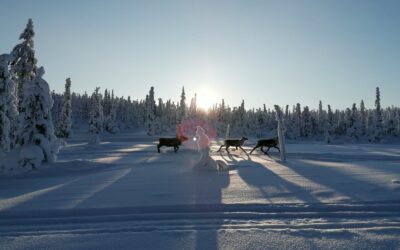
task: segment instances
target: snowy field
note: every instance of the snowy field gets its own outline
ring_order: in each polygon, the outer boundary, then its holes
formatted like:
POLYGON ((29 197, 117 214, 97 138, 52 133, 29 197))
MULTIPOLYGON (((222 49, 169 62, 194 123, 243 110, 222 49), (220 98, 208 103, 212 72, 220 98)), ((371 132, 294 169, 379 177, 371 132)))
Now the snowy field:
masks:
MULTIPOLYGON (((0 249, 270 249, 400 249, 400 145, 349 144, 327 145, 319 143, 287 144, 287 163, 280 162, 278 153, 272 148, 269 156, 256 151, 250 156, 234 148, 229 156, 226 151, 216 152, 218 144, 212 146, 212 158, 220 165, 229 168, 219 171, 199 171, 193 169, 200 156, 186 144, 175 154, 171 148, 162 148, 160 155, 156 149, 156 139, 131 133, 105 136, 100 146, 88 146, 86 135, 76 135, 60 153, 58 161, 39 170, 16 176, 0 177, 0 249)), ((257 140, 249 140, 244 147, 248 153, 257 140)))

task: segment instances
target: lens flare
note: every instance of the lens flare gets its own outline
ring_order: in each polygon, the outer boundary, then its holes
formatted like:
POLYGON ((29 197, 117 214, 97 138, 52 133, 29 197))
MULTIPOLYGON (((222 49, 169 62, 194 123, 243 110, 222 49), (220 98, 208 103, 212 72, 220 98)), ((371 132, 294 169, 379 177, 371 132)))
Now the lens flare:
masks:
POLYGON ((177 126, 176 131, 177 136, 185 136, 190 138, 190 140, 186 141, 186 144, 189 148, 197 150, 198 146, 196 132, 197 127, 199 126, 203 129, 210 140, 215 140, 217 136, 217 132, 215 128, 210 124, 206 121, 201 119, 191 118, 193 119, 187 119, 183 121, 177 126))

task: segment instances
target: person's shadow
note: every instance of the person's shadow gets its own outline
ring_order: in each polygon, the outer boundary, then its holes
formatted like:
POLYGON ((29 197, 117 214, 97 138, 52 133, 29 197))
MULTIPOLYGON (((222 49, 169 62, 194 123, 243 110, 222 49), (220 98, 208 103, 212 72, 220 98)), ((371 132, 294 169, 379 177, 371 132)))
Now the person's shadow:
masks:
POLYGON ((188 163, 187 170, 179 181, 178 185, 182 188, 186 190, 187 198, 185 202, 189 207, 194 208, 190 218, 195 221, 193 225, 193 231, 195 234, 195 249, 218 249, 218 230, 224 223, 224 219, 218 219, 218 216, 211 219, 209 224, 200 224, 196 222, 198 216, 198 219, 204 219, 203 217, 208 215, 212 216, 213 213, 220 211, 223 206, 223 189, 229 186, 229 173, 225 171, 217 171, 217 162, 211 159, 211 162, 205 167, 202 165, 198 167, 198 156, 196 151, 193 151, 192 155, 195 160, 188 163), (209 166, 214 164, 214 170, 209 166))
MULTIPOLYGON (((209 154, 209 150, 201 150, 205 147, 209 148, 209 141, 208 136, 204 133, 204 129, 198 126, 196 133, 198 137, 199 160, 194 162, 193 161, 192 171, 188 172, 186 189, 187 188, 191 190, 192 198, 192 203, 196 204, 196 208, 200 216, 206 213, 211 214, 221 210, 223 206, 222 190, 230 185, 229 174, 227 171, 218 171, 219 167, 222 163, 222 161, 215 161, 209 154)), ((224 223, 224 219, 219 219, 217 215, 212 221, 212 225, 204 225, 209 226, 206 230, 196 229, 195 249, 218 249, 218 230, 224 223)))

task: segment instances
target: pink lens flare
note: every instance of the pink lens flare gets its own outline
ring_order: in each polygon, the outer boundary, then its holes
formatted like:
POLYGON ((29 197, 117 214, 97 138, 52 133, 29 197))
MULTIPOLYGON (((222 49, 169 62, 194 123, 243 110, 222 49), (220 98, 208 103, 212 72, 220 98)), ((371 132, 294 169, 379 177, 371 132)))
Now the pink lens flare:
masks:
POLYGON ((180 124, 177 125, 176 129, 176 133, 178 137, 183 136, 191 138, 190 140, 186 141, 186 144, 189 148, 194 149, 204 148, 209 146, 209 143, 206 143, 205 140, 199 141, 199 136, 197 131, 199 126, 205 132, 200 134, 206 136, 209 141, 213 140, 217 138, 217 132, 215 128, 211 124, 204 120, 195 118, 184 119, 180 124))

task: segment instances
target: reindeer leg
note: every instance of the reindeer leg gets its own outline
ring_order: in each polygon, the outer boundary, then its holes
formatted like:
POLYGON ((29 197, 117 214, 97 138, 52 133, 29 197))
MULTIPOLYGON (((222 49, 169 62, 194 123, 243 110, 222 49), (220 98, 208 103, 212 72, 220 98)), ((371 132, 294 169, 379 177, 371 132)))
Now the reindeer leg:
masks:
POLYGON ((174 146, 174 151, 176 154, 177 150, 178 152, 179 146, 174 146))
POLYGON ((265 154, 266 154, 268 153, 264 151, 263 147, 262 145, 260 150, 265 154))
POLYGON ((279 153, 280 152, 280 148, 276 146, 273 147, 277 149, 278 149, 279 153))
POLYGON ((221 145, 218 151, 216 152, 219 152, 223 146, 224 146, 226 145, 221 145))
POLYGON ((253 151, 259 147, 257 146, 255 146, 250 152, 251 155, 253 151))
POLYGON ((246 151, 240 146, 237 146, 247 155, 248 155, 246 151))
POLYGON ((161 145, 159 143, 157 146, 158 153, 160 153, 160 149, 161 145))
POLYGON ((229 154, 230 154, 229 149, 228 151, 229 146, 228 144, 225 148, 228 153, 229 154))

